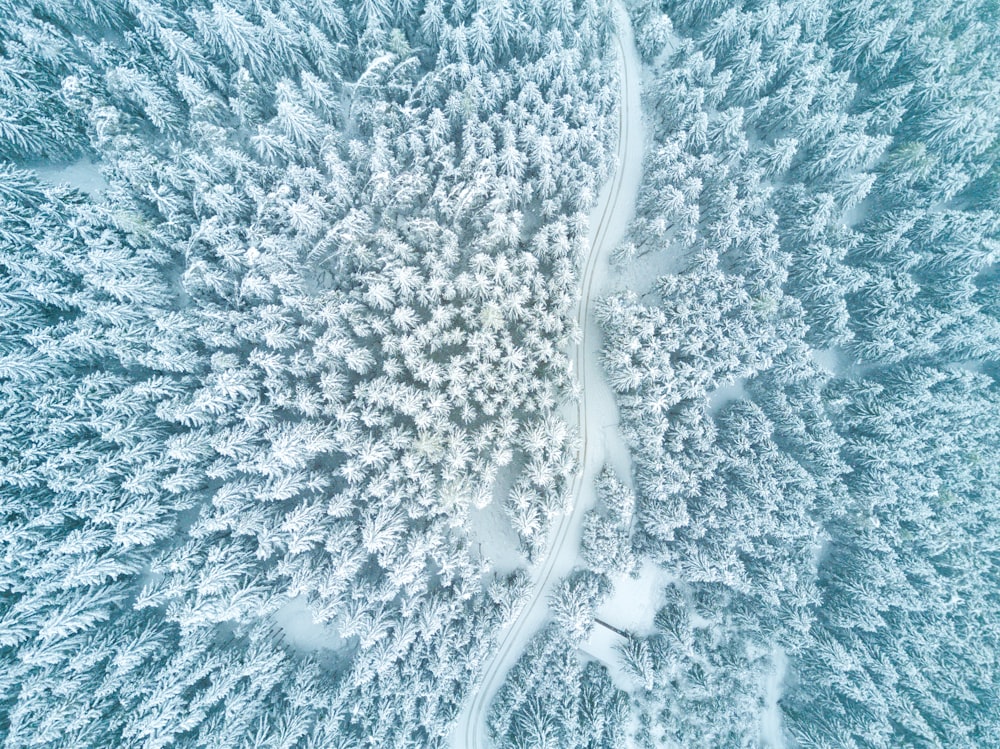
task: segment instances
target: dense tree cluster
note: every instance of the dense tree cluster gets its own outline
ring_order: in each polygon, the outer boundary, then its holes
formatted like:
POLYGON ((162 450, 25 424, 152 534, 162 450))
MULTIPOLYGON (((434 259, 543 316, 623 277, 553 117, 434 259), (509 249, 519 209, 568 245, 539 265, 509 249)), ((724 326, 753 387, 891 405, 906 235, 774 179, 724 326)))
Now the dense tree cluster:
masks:
POLYGON ((664 602, 654 618, 655 633, 646 637, 631 636, 619 649, 622 663, 646 709, 640 710, 637 743, 641 746, 687 747, 742 747, 757 745, 760 706, 759 696, 770 665, 770 652, 765 638, 742 632, 733 624, 728 593, 721 588, 713 590, 704 587, 689 599, 676 584, 665 590, 664 602))
POLYGON ((644 103, 652 132, 636 219, 617 257, 640 268, 672 267, 662 259, 680 257, 680 271, 602 302, 599 315, 607 337, 605 360, 636 460, 636 547, 677 574, 678 588, 651 638, 635 637, 624 656, 642 686, 640 739, 650 746, 676 739, 682 745, 758 745, 766 675, 781 650, 790 656, 781 706, 785 733, 801 747, 981 746, 996 735, 1000 603, 995 514, 1000 460, 996 281, 1000 226, 1000 76, 996 9, 985 3, 861 3, 838 0, 736 3, 640 0, 630 4, 640 52, 651 68, 644 103), (712 600, 711 615, 698 609, 701 600, 712 600))
MULTIPOLYGON (((617 98, 612 7, 598 0, 0 0, 0 616, 0 743, 12 747, 441 747, 500 630, 531 597, 527 572, 495 575, 466 532, 472 512, 498 500, 527 560, 537 558, 553 518, 566 509, 578 444, 558 408, 574 392, 568 356, 590 207, 611 166, 617 98), (286 642, 282 614, 298 600, 327 634, 304 653, 286 642), (43 179, 72 164, 100 170, 104 188, 91 194, 43 179)), ((635 220, 615 257, 646 283, 598 303, 605 363, 635 460, 634 492, 607 467, 598 477, 598 506, 583 519, 582 567, 557 584, 549 601, 552 619, 512 670, 490 710, 489 729, 502 747, 623 747, 633 705, 638 746, 761 746, 765 706, 795 747, 983 747, 1000 735, 1000 355, 1000 16, 993 2, 629 0, 637 47, 647 67, 644 108, 650 136, 635 220), (673 575, 651 630, 622 639, 619 667, 634 680, 630 699, 578 651, 616 572, 633 572, 650 559, 673 575), (778 709, 775 683, 788 660, 778 709)))
POLYGON ((818 572, 824 604, 816 610, 815 635, 794 659, 799 683, 824 683, 825 689, 795 688, 784 700, 792 735, 805 745, 831 746, 840 741, 878 747, 896 744, 970 746, 987 745, 997 730, 998 632, 997 536, 1000 465, 998 458, 1000 402, 993 377, 932 366, 901 365, 886 368, 878 378, 832 383, 829 402, 839 430, 847 437, 845 452, 855 470, 846 480, 851 490, 849 512, 830 524, 833 539, 818 572))
POLYGON ((614 686, 605 668, 596 662, 583 662, 572 641, 567 639, 559 625, 552 623, 534 637, 491 706, 488 723, 495 745, 520 749, 622 749, 625 745, 629 711, 627 695, 614 686))
POLYGON ((605 466, 597 477, 596 484, 598 507, 587 512, 584 518, 581 545, 581 554, 588 567, 594 572, 607 574, 620 573, 632 574, 636 572, 638 561, 633 549, 631 534, 635 510, 635 496, 631 489, 622 482, 610 466, 605 466))
POLYGON ((502 472, 514 487, 504 504, 529 556, 539 549, 552 516, 562 511, 575 457, 570 431, 555 411, 570 390, 566 352, 590 205, 609 167, 615 96, 610 9, 592 1, 216 2, 44 2, 0 4, 0 156, 15 163, 0 172, 0 730, 5 746, 441 746, 497 629, 523 599, 526 578, 483 579, 489 563, 471 550, 463 527, 471 507, 487 503, 502 472), (341 635, 338 650, 303 657, 284 645, 273 616, 297 596, 341 635), (40 182, 27 168, 81 157, 97 162, 108 186, 98 199, 40 182))

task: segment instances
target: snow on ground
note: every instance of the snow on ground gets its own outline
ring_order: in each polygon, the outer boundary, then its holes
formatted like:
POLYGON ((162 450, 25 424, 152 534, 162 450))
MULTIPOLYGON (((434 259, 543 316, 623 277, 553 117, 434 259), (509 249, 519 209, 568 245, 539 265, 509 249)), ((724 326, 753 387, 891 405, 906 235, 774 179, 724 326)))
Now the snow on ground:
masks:
POLYGON ((625 642, 625 638, 613 630, 596 622, 590 636, 587 641, 579 647, 582 652, 605 666, 614 685, 620 690, 631 693, 635 688, 634 679, 629 676, 620 665, 620 661, 616 648, 625 642))
POLYGON ((592 417, 598 420, 600 440, 597 452, 603 453, 605 461, 615 472, 621 481, 634 489, 632 478, 631 463, 631 454, 620 432, 619 417, 617 407, 612 411, 603 404, 604 408, 592 417))
MULTIPOLYGON (((642 175, 642 159, 645 143, 641 117, 640 88, 635 83, 635 75, 641 68, 628 23, 623 21, 626 32, 622 34, 625 62, 633 78, 625 88, 622 105, 629 110, 627 141, 629 146, 620 165, 621 181, 616 187, 614 178, 602 190, 597 205, 598 210, 611 198, 610 190, 617 189, 616 211, 601 224, 601 215, 596 209, 591 218, 591 240, 601 244, 590 290, 592 302, 617 288, 623 280, 611 269, 610 254, 623 238, 633 217, 642 175)), ((606 463, 612 466, 621 480, 634 489, 631 454, 619 428, 619 412, 614 393, 607 381, 600 359, 603 337, 592 310, 588 310, 584 340, 585 402, 589 446, 582 472, 582 482, 577 503, 589 509, 597 502, 595 482, 598 473, 606 463)), ((646 586, 653 578, 647 574, 635 581, 624 574, 613 578, 614 589, 609 603, 615 603, 620 609, 604 621, 622 629, 642 620, 652 606, 655 614, 656 591, 646 586)), ((590 654, 610 668, 617 668, 617 660, 612 651, 605 648, 590 654)), ((574 553, 578 556, 580 531, 573 528, 574 553)), ((577 524, 582 527, 583 512, 577 524)), ((614 610, 602 607, 599 612, 614 610)), ((595 631, 604 627, 596 624, 595 631)))
POLYGON ((527 560, 518 550, 519 540, 503 507, 503 499, 510 491, 513 475, 507 476, 501 475, 495 484, 493 501, 483 508, 471 507, 466 525, 469 536, 472 553, 484 561, 499 575, 504 575, 525 566, 527 560))
POLYGON ((708 404, 709 410, 713 415, 718 413, 723 407, 732 402, 742 400, 747 397, 746 388, 746 378, 742 377, 731 383, 719 386, 708 394, 708 404))
POLYGON ((824 349, 811 349, 812 356, 813 360, 817 366, 828 371, 835 376, 842 376, 848 367, 847 358, 840 348, 836 347, 831 347, 824 349))
POLYGON ((958 361, 950 363, 946 368, 956 371, 965 371, 978 374, 983 372, 986 362, 984 359, 969 359, 971 360, 958 361))
POLYGON ((613 577, 614 590, 610 598, 597 609, 597 618, 617 628, 639 635, 652 635, 655 631, 653 620, 663 601, 663 591, 674 578, 670 573, 647 559, 641 567, 636 578, 621 573, 613 577))
POLYGON ((107 189, 108 185, 101 174, 98 166, 85 157, 69 164, 48 165, 40 165, 32 167, 40 179, 55 185, 66 184, 96 198, 107 189))
POLYGON ((653 620, 663 601, 663 590, 673 578, 668 572, 649 561, 645 561, 636 578, 623 574, 612 577, 614 588, 611 597, 597 609, 597 620, 590 637, 580 648, 583 652, 606 666, 615 685, 624 690, 631 691, 634 687, 632 680, 621 667, 615 646, 623 641, 623 637, 615 629, 638 635, 652 635, 655 631, 653 620))
POLYGON ((274 620, 283 632, 285 642, 293 648, 302 652, 311 652, 319 650, 339 650, 347 645, 347 641, 341 638, 336 628, 328 624, 321 624, 314 621, 305 596, 298 596, 291 599, 274 614, 274 620))
POLYGON ((670 251, 653 251, 637 256, 633 259, 616 261, 615 266, 617 278, 610 291, 631 291, 644 300, 662 276, 679 274, 685 267, 685 256, 676 246, 672 246, 670 251))
POLYGON ((765 704, 761 719, 761 737, 762 745, 771 749, 784 749, 785 745, 781 725, 781 710, 777 703, 783 692, 783 682, 787 666, 787 658, 784 652, 780 647, 776 647, 772 655, 773 668, 766 681, 765 704))

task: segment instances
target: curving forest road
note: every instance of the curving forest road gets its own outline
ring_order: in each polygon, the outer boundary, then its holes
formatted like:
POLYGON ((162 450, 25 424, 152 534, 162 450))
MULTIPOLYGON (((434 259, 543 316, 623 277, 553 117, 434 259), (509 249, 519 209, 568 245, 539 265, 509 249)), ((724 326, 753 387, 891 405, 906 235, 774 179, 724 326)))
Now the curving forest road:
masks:
POLYGON ((594 479, 606 461, 615 467, 625 481, 630 477, 628 451, 617 431, 617 410, 612 392, 604 378, 599 360, 600 332, 591 310, 593 302, 601 294, 611 252, 623 236, 633 212, 641 171, 643 140, 640 117, 639 64, 627 15, 619 6, 619 33, 615 36, 619 49, 621 93, 616 171, 601 193, 592 214, 588 253, 584 266, 576 319, 583 335, 572 356, 579 379, 582 395, 577 403, 576 416, 582 438, 579 467, 571 488, 573 502, 571 511, 559 517, 553 530, 547 556, 534 571, 534 585, 530 599, 511 623, 502 631, 496 649, 458 719, 451 742, 455 749, 484 749, 490 744, 486 724, 487 711, 510 669, 548 617, 547 600, 552 585, 572 570, 577 560, 584 514, 595 504, 594 479))

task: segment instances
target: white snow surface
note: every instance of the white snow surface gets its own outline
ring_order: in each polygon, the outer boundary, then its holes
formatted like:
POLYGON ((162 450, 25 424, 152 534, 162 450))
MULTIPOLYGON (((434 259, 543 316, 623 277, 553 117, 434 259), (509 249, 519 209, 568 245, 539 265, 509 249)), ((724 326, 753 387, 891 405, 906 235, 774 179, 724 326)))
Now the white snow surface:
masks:
POLYGON ((470 507, 467 525, 472 552, 500 576, 508 574, 525 565, 525 557, 519 550, 519 542, 517 534, 503 508, 503 499, 510 490, 512 482, 509 477, 502 474, 495 485, 493 500, 484 508, 470 507))
POLYGON ((643 636, 655 634, 654 617, 663 604, 663 591, 675 579, 671 573, 647 559, 641 566, 637 577, 621 574, 612 577, 614 590, 610 598, 597 609, 597 618, 619 629, 643 636))
POLYGON ((275 622, 282 630, 285 642, 294 649, 303 652, 313 652, 319 650, 338 650, 346 644, 334 626, 318 623, 314 620, 305 596, 298 596, 291 599, 273 614, 275 622))
POLYGON ((843 376, 848 368, 848 358, 844 352, 838 347, 831 347, 824 349, 812 349, 811 354, 814 361, 817 366, 828 371, 833 375, 838 377, 843 376))
MULTIPOLYGON (((610 598, 598 608, 596 618, 616 629, 638 635, 650 635, 655 633, 654 618, 663 601, 663 591, 673 578, 669 572, 647 560, 642 565, 636 578, 621 573, 612 577, 614 589, 610 598)), ((622 667, 614 646, 623 642, 623 636, 597 622, 588 639, 581 647, 582 652, 605 665, 615 685, 624 691, 633 692, 635 687, 632 679, 622 667)))
POLYGON ((98 165, 86 158, 82 158, 69 164, 33 166, 34 170, 40 179, 54 185, 67 184, 95 198, 107 189, 108 184, 100 173, 98 165))
POLYGON ((778 703, 783 691, 783 683, 787 665, 787 656, 780 647, 776 647, 772 655, 773 668, 766 681, 765 702, 761 717, 761 741, 763 746, 772 749, 784 749, 785 745, 781 722, 781 710, 778 703))
POLYGON ((612 390, 605 380, 598 355, 602 345, 599 328, 593 314, 593 302, 610 289, 609 260, 612 249, 621 241, 632 217, 642 172, 643 139, 639 85, 640 67, 627 14, 618 6, 622 96, 616 171, 600 193, 590 221, 590 251, 584 261, 581 295, 578 306, 578 322, 583 338, 570 352, 578 376, 582 396, 569 418, 578 424, 581 436, 581 464, 571 488, 572 509, 553 524, 546 556, 530 569, 533 583, 532 596, 518 615, 501 631, 495 652, 485 665, 480 683, 474 686, 458 718, 451 742, 456 749, 473 749, 490 746, 485 721, 488 709, 505 678, 529 642, 551 616, 546 603, 553 584, 573 570, 578 561, 583 517, 596 501, 595 478, 606 461, 615 468, 622 480, 631 483, 630 454, 617 429, 619 415, 612 390))
POLYGON ((716 388, 708 394, 708 403, 709 409, 712 414, 717 414, 723 407, 732 402, 746 399, 747 395, 746 390, 746 377, 736 378, 733 382, 722 385, 716 388))
POLYGON ((616 651, 616 647, 624 643, 626 639, 613 630, 596 622, 587 641, 581 645, 580 649, 584 655, 603 664, 608 664, 607 669, 613 684, 619 689, 626 692, 632 692, 635 688, 634 681, 624 670, 621 666, 619 657, 616 651))

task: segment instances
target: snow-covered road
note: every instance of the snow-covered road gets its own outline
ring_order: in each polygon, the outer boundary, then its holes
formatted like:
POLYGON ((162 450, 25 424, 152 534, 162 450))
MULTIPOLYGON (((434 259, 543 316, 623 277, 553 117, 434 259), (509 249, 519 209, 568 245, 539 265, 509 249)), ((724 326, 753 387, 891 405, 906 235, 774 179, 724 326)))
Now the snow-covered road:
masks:
POLYGON ((455 749, 484 749, 490 744, 485 722, 488 709, 505 678, 532 637, 548 618, 547 601, 552 585, 573 569, 578 557, 584 515, 595 503, 594 479, 605 462, 613 466, 623 480, 631 481, 630 454, 618 431, 618 413, 613 392, 605 380, 599 359, 601 334, 593 313, 593 304, 607 288, 610 253, 622 239, 632 215, 641 176, 644 139, 642 131, 639 83, 640 69, 628 16, 619 6, 617 40, 620 56, 621 105, 619 109, 619 130, 616 172, 603 188, 592 213, 588 255, 585 259, 577 318, 583 336, 572 355, 582 393, 575 410, 581 436, 580 466, 571 488, 573 501, 572 510, 559 518, 551 532, 547 556, 534 567, 532 596, 516 618, 502 631, 496 649, 458 719, 451 743, 455 749))

